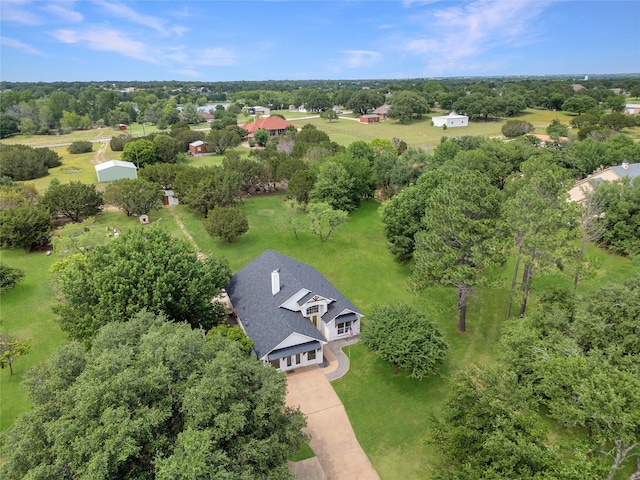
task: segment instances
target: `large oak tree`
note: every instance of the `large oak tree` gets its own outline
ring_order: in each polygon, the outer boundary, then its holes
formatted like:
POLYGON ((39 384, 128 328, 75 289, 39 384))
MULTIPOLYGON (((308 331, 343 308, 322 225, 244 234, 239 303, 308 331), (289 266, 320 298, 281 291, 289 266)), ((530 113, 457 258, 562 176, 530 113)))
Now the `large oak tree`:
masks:
POLYGON ((119 238, 104 245, 97 246, 85 255, 72 255, 54 266, 54 283, 61 302, 54 308, 62 327, 72 338, 89 342, 101 326, 113 321, 125 321, 134 314, 144 309, 156 313, 164 313, 171 321, 185 321, 195 328, 201 327, 208 329, 217 324, 224 314, 224 308, 218 303, 212 303, 212 299, 227 285, 230 275, 229 266, 212 256, 204 261, 198 260, 196 254, 187 242, 175 239, 161 229, 141 227, 125 233, 119 238))
POLYGON ((123 323, 112 323, 103 327, 87 352, 81 344, 73 342, 64 346, 47 362, 36 368, 24 381, 34 407, 15 422, 4 438, 0 474, 3 479, 138 479, 291 479, 285 460, 305 439, 300 430, 305 424, 303 414, 285 405, 286 380, 283 376, 246 353, 239 342, 215 333, 205 337, 185 324, 171 323, 146 311, 123 323))

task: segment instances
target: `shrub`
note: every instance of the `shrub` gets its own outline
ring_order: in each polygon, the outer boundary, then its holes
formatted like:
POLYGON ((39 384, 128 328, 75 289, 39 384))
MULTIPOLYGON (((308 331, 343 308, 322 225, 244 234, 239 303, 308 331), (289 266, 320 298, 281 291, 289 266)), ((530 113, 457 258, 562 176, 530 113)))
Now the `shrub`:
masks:
POLYGON ((236 207, 214 207, 205 221, 205 227, 209 234, 222 240, 230 243, 248 231, 249 227, 247 216, 242 210, 236 207))
POLYGON ((67 151, 71 154, 78 154, 91 152, 93 148, 92 142, 88 141, 76 141, 67 147, 67 151))
POLYGON ((112 137, 110 141, 110 146, 112 151, 123 151, 125 143, 133 138, 130 134, 123 133, 112 137))
POLYGON ((502 126, 501 130, 503 135, 508 138, 514 138, 525 135, 529 133, 533 132, 534 128, 532 124, 526 121, 520 120, 509 120, 502 126))
POLYGON ((5 265, 0 262, 0 292, 4 292, 12 288, 24 277, 24 273, 19 270, 5 265))
POLYGON ((0 148, 0 170, 4 176, 10 177, 13 180, 28 180, 42 177, 48 175, 48 168, 59 166, 61 163, 61 158, 56 152, 48 148, 34 148, 23 145, 2 145, 0 148))

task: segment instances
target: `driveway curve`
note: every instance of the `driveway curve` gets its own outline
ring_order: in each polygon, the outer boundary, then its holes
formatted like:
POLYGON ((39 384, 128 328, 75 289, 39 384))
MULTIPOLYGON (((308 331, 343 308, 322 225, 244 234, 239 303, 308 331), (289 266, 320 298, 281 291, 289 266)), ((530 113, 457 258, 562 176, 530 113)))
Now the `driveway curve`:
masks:
POLYGON ((300 408, 307 418, 307 426, 304 431, 311 436, 310 444, 328 480, 379 480, 380 478, 358 442, 343 405, 328 380, 326 370, 337 369, 338 363, 333 355, 329 355, 330 364, 325 370, 317 366, 305 367, 287 375, 287 384, 288 390, 286 400, 288 405, 300 408))

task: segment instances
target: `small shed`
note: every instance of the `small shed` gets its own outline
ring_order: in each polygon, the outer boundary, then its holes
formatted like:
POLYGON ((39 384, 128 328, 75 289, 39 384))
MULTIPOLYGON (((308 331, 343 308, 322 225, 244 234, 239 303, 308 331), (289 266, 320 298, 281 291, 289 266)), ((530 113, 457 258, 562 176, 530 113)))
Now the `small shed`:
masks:
POLYGON ((441 127, 445 125, 449 128, 458 127, 463 127, 468 126, 469 117, 465 115, 461 115, 454 112, 452 112, 445 116, 436 116, 432 117, 432 122, 435 127, 441 127))
POLYGON ((189 152, 196 155, 200 154, 204 154, 208 153, 207 150, 206 144, 203 140, 199 140, 197 141, 191 142, 189 145, 189 152))
POLYGON ((111 160, 95 165, 95 169, 99 183, 104 182, 108 182, 124 178, 135 179, 137 178, 137 169, 134 163, 118 160, 111 160))
POLYGON ((364 115, 360 116, 359 120, 361 123, 365 123, 369 124, 374 123, 379 123, 380 119, 380 117, 376 114, 366 114, 368 115, 364 115))
POLYGON ((163 205, 168 206, 174 206, 179 204, 179 200, 175 196, 174 191, 170 189, 164 189, 163 191, 164 195, 163 200, 163 205))

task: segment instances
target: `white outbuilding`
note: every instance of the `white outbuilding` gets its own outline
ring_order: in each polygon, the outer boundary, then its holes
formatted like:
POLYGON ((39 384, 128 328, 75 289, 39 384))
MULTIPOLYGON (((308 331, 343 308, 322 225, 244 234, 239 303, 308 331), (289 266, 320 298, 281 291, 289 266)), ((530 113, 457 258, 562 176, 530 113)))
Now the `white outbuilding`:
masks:
POLYGON ((469 117, 464 115, 458 114, 456 112, 452 112, 445 116, 436 116, 432 117, 432 122, 435 127, 441 127, 445 125, 449 128, 456 127, 464 127, 468 126, 469 117))
POLYGON ((116 160, 111 160, 95 165, 95 170, 98 178, 98 182, 108 182, 124 178, 135 179, 137 178, 137 167, 131 162, 116 160))

